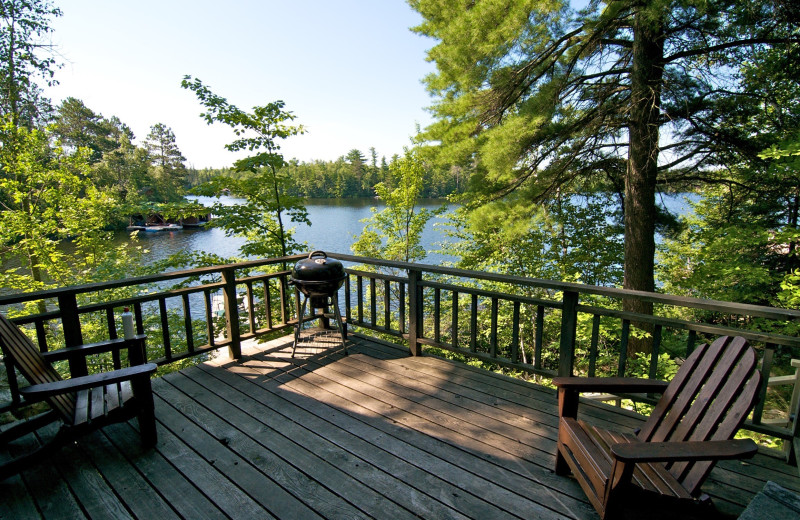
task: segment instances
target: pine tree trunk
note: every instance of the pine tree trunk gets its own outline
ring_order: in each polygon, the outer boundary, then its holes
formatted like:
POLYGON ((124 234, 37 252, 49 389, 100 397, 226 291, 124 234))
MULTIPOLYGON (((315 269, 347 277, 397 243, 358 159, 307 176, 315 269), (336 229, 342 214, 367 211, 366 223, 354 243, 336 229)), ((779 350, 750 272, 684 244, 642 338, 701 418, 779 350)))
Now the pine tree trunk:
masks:
MULTIPOLYGON (((653 17, 648 5, 635 14, 634 27, 633 58, 631 78, 631 99, 629 129, 629 155, 625 186, 624 216, 625 230, 625 243, 624 288, 643 291, 654 291, 655 222, 656 218, 655 195, 659 149, 660 98, 663 73, 663 19, 657 16, 653 17)), ((624 310, 644 314, 653 314, 653 304, 636 300, 625 300, 623 304, 624 310)), ((651 341, 637 341, 632 338, 629 342, 628 355, 638 352, 650 352, 651 341)))

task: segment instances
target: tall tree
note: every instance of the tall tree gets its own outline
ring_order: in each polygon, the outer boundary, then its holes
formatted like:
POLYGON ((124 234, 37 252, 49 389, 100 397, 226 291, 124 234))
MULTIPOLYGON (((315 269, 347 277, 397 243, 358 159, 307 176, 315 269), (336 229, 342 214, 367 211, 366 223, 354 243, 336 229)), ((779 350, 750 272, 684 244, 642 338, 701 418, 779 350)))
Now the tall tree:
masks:
POLYGON ((179 150, 173 130, 161 123, 153 125, 143 144, 149 155, 152 167, 151 177, 157 199, 162 202, 181 201, 186 182, 187 172, 185 163, 186 159, 179 150))
POLYGON ((105 152, 115 149, 118 145, 111 136, 114 131, 113 124, 105 120, 101 115, 96 113, 85 105, 80 99, 69 97, 63 101, 57 109, 53 131, 63 146, 76 150, 81 147, 90 149, 90 162, 98 162, 105 152))
POLYGON ((49 24, 52 17, 61 16, 61 11, 57 8, 52 7, 48 0, 1 0, 0 5, 0 115, 8 116, 15 125, 23 124, 30 128, 40 119, 42 108, 39 89, 34 81, 34 76, 40 76, 49 84, 54 83, 53 76, 56 62, 51 52, 51 45, 44 39, 52 30, 49 24))
MULTIPOLYGON (((769 47, 797 45, 797 29, 774 13, 779 9, 771 0, 593 0, 580 12, 573 11, 565 0, 464 0, 459 7, 437 0, 408 0, 425 19, 415 30, 439 41, 428 53, 438 70, 425 80, 435 100, 433 112, 436 121, 421 135, 422 140, 441 143, 439 156, 444 162, 472 168, 475 198, 494 199, 518 191, 517 200, 524 204, 545 200, 580 177, 604 181, 623 198, 625 230, 624 287, 653 292, 657 185, 681 180, 719 180, 711 170, 724 159, 724 152, 755 155, 759 150, 725 126, 725 118, 747 94, 736 81, 736 70, 756 51, 769 47), (728 112, 720 111, 726 99, 728 112)), ((650 313, 652 305, 626 300, 627 310, 650 313)))
POLYGON ((426 169, 422 161, 414 150, 406 150, 405 155, 390 164, 390 168, 397 183, 397 187, 393 189, 383 183, 378 183, 374 188, 379 197, 387 206, 379 212, 373 207, 373 216, 364 220, 366 225, 358 239, 351 247, 356 254, 376 258, 409 262, 418 261, 425 258, 427 252, 421 245, 422 233, 426 223, 442 210, 417 209, 417 205, 426 180, 426 169))
POLYGON ((231 193, 248 199, 246 204, 228 208, 218 204, 213 207, 214 214, 225 217, 217 219, 216 225, 221 225, 230 233, 246 237, 249 241, 242 249, 243 254, 269 256, 286 256, 298 248, 284 222, 284 214, 288 215, 291 221, 310 224, 305 209, 300 200, 287 194, 284 186, 285 180, 280 171, 287 165, 280 151, 279 141, 304 132, 303 126, 290 124, 295 118, 294 114, 283 109, 285 104, 279 100, 263 106, 254 106, 251 113, 240 109, 214 93, 200 79, 185 76, 180 86, 194 92, 206 111, 200 115, 209 124, 220 122, 231 127, 238 138, 224 147, 230 151, 248 151, 257 153, 234 162, 234 171, 254 174, 250 179, 235 183, 221 177, 199 192, 205 194, 219 193, 222 187, 231 189, 231 193))

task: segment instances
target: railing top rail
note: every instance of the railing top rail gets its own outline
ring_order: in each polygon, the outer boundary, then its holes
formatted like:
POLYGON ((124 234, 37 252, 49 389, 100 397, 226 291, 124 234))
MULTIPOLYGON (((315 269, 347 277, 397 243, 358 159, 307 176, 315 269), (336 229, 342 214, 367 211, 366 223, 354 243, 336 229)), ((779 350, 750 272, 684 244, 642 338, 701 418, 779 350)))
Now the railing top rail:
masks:
POLYGON ((327 253, 329 257, 350 262, 375 265, 405 270, 410 269, 456 277, 470 278, 535 287, 558 291, 592 294, 619 299, 635 299, 646 302, 686 307, 724 313, 776 319, 800 320, 800 311, 796 310, 756 305, 662 294, 644 291, 639 291, 610 287, 595 286, 569 282, 562 282, 496 273, 460 269, 427 264, 392 261, 335 253, 327 253))
POLYGON ((306 255, 294 255, 285 257, 245 261, 233 264, 220 265, 176 271, 154 275, 143 276, 105 282, 62 287, 26 293, 0 296, 0 305, 11 305, 28 301, 57 297, 61 295, 87 293, 134 285, 140 285, 159 282, 174 279, 201 276, 217 273, 229 269, 245 269, 296 261, 308 256, 306 255))
MULTIPOLYGON (((540 279, 520 276, 460 269, 428 264, 393 261, 336 253, 327 253, 330 257, 349 262, 374 265, 403 270, 415 270, 455 277, 469 278, 534 287, 557 291, 591 294, 619 299, 628 298, 654 303, 686 307, 730 314, 743 315, 781 320, 800 320, 800 311, 796 310, 671 295, 649 292, 540 279)), ((112 281, 51 289, 34 292, 0 296, 0 305, 9 305, 33 300, 58 297, 62 295, 101 291, 127 286, 153 283, 167 280, 212 274, 229 269, 245 269, 296 261, 306 257, 306 253, 284 257, 254 260, 231 264, 206 267, 112 281)))

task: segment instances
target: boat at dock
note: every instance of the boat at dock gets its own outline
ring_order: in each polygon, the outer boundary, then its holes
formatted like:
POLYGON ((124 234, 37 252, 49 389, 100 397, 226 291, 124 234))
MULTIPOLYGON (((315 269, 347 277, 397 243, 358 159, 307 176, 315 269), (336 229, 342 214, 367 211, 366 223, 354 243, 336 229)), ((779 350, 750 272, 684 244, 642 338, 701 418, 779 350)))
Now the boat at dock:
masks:
POLYGON ((132 225, 127 227, 127 231, 132 231, 157 232, 172 231, 183 230, 183 225, 171 223, 169 224, 145 225, 132 225))

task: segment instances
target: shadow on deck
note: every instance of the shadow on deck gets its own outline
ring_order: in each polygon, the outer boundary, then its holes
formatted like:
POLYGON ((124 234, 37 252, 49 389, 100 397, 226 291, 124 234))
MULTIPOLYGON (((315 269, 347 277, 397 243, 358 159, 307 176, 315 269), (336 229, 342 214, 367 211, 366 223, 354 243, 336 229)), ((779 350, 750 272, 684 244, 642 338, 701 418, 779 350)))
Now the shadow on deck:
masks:
MULTIPOLYGON (((315 346, 301 346, 292 360, 290 336, 263 344, 247 343, 242 361, 217 360, 154 380, 159 441, 155 450, 141 451, 135 423, 111 426, 59 451, 51 460, 0 483, 0 517, 17 518, 379 518, 492 518, 598 518, 575 481, 550 472, 556 447, 557 424, 555 391, 430 356, 411 358, 402 350, 351 336, 348 357, 338 348, 318 348, 337 338, 320 338, 315 346)), ((720 463, 703 488, 723 515, 736 516, 769 479, 793 491, 800 491, 797 469, 760 455, 746 463, 731 461, 720 463)), ((632 429, 641 421, 632 414, 621 413, 599 404, 582 408, 595 422, 619 429, 632 429)))

